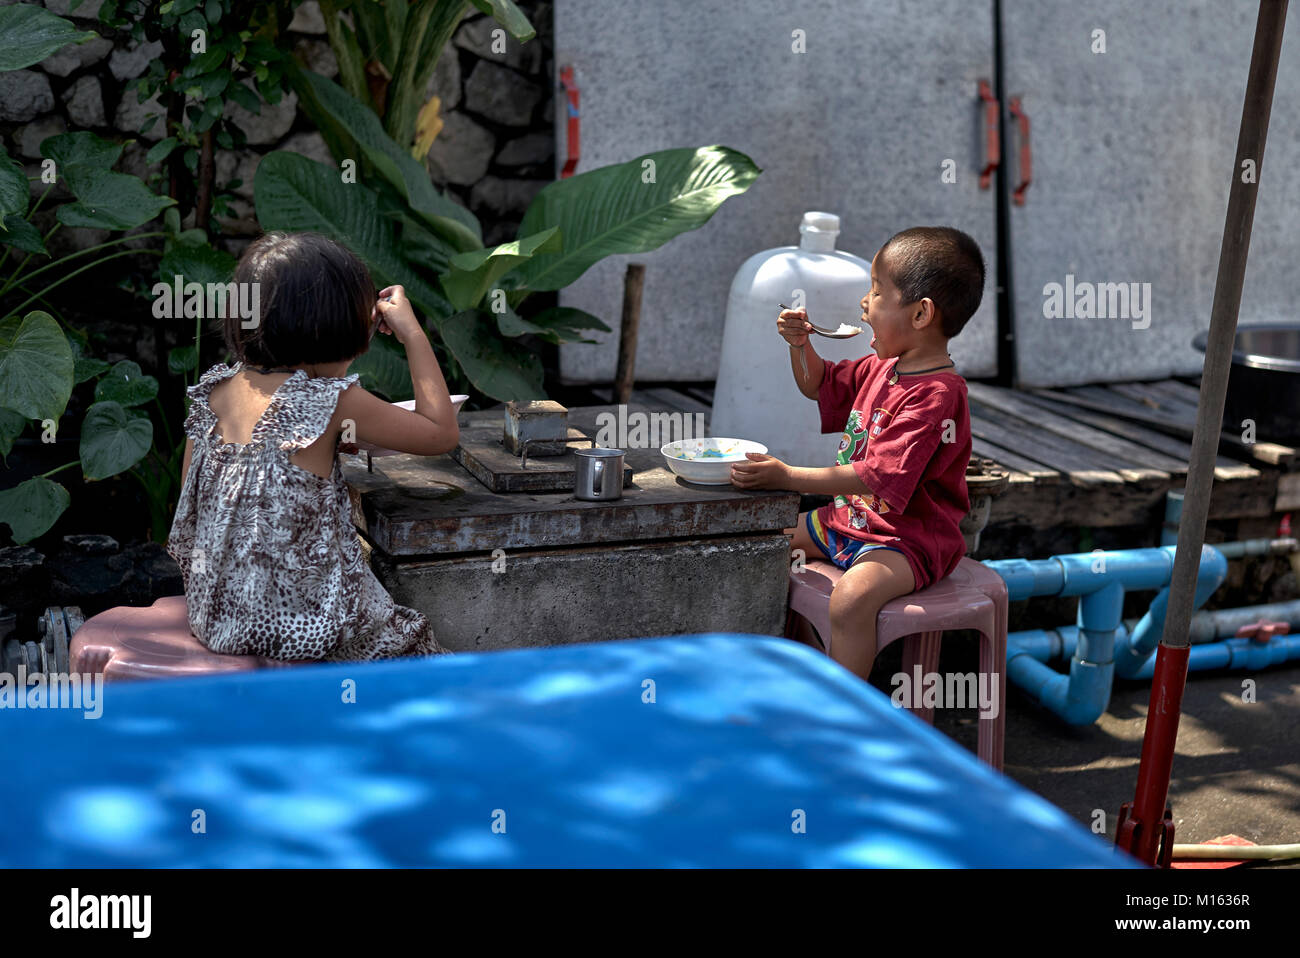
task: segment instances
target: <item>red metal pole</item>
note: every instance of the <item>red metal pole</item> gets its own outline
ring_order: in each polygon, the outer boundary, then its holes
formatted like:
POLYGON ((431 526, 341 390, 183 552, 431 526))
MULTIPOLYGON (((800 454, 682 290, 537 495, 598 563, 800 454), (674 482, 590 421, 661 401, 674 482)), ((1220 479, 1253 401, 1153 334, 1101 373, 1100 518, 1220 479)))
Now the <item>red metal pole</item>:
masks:
POLYGON ((1169 866, 1173 842, 1173 821, 1166 806, 1190 646, 1189 630, 1215 463, 1222 426, 1224 402, 1239 309, 1288 0, 1261 0, 1230 188, 1190 462, 1164 629, 1156 662, 1134 802, 1122 806, 1115 843, 1148 864, 1169 866), (1253 165, 1253 176, 1245 175, 1249 165, 1253 165))

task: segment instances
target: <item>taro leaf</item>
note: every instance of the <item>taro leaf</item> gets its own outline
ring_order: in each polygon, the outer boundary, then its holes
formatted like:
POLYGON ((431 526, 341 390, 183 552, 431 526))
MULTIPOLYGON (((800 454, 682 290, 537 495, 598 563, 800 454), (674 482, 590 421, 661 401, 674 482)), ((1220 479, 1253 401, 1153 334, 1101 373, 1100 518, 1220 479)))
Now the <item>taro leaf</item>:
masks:
POLYGON ((612 331, 600 320, 587 312, 571 307, 555 307, 543 311, 529 320, 522 319, 511 310, 498 315, 498 327, 503 335, 514 337, 530 333, 555 344, 570 343, 594 343, 598 341, 582 337, 582 332, 588 329, 597 329, 607 332, 612 331))
POLYGON ((111 364, 106 361, 90 357, 76 356, 74 360, 74 384, 79 384, 95 377, 105 372, 111 368, 111 364))
POLYGON ((74 165, 87 166, 109 171, 122 154, 124 146, 104 139, 88 131, 76 131, 48 137, 40 143, 41 156, 54 160, 59 171, 64 171, 74 165))
POLYGON ((49 256, 43 242, 40 232, 27 221, 17 214, 10 214, 4 218, 4 232, 0 234, 0 244, 6 244, 24 252, 49 256))
POLYGON ((13 442, 26 426, 28 420, 19 413, 14 410, 0 407, 0 456, 7 457, 12 448, 13 442))
POLYGON ((160 261, 159 274, 163 282, 173 285, 177 276, 182 277, 183 284, 194 282, 205 284, 227 284, 231 282, 236 262, 234 257, 205 243, 201 245, 194 245, 178 242, 169 248, 160 261))
POLYGON ((451 271, 441 277, 442 286, 453 307, 459 310, 466 310, 478 305, 493 285, 507 272, 530 259, 533 255, 561 250, 561 238, 557 229, 553 227, 533 235, 488 249, 480 249, 462 253, 451 259, 451 271))
POLYGON ((42 477, 36 477, 25 481, 13 488, 0 491, 0 520, 10 525, 15 543, 20 545, 34 540, 49 530, 67 508, 71 497, 62 485, 42 477))
POLYGON ((125 359, 117 363, 110 370, 96 385, 94 396, 96 402, 111 402, 127 406, 137 406, 156 398, 158 391, 158 380, 152 376, 143 374, 137 363, 125 359))
POLYGON ((95 402, 87 411, 81 430, 80 454, 84 475, 89 479, 104 479, 126 470, 145 457, 153 443, 153 425, 147 417, 133 415, 116 401, 95 402))
MULTIPOLYGON (((30 190, 26 173, 24 167, 11 158, 4 149, 0 147, 0 217, 7 231, 10 218, 15 216, 19 218, 26 213, 30 196, 30 190)), ((4 242, 13 243, 12 238, 4 237, 4 242)))
POLYGON ((0 72, 19 70, 40 62, 71 43, 82 43, 97 37, 97 33, 78 30, 73 23, 32 4, 18 4, 0 8, 0 72))
POLYGON ((197 368, 198 358, 198 352, 196 346, 181 346, 169 350, 167 358, 167 365, 170 372, 179 375, 197 368))
POLYGON ((73 387, 74 365, 72 350, 67 338, 58 324, 49 314, 42 311, 32 311, 20 323, 15 316, 0 322, 0 406, 12 409, 30 419, 57 421, 63 414, 73 387))
POLYGON ((372 341, 369 349, 354 359, 348 370, 348 374, 357 373, 364 389, 382 394, 389 402, 398 402, 414 398, 408 362, 401 346, 391 337, 380 333, 372 341))
POLYGON ((496 321, 492 315, 478 310, 468 310, 456 314, 441 324, 440 330, 443 340, 475 387, 492 398, 503 401, 545 399, 543 388, 543 367, 538 356, 512 347, 495 334, 496 321))
POLYGON ((153 219, 166 207, 174 204, 176 200, 155 194, 137 177, 75 164, 64 169, 64 174, 68 187, 77 198, 76 202, 62 205, 55 216, 61 224, 71 227, 86 227, 115 230, 130 230, 153 219))
POLYGON ((570 284, 595 263, 608 255, 644 252, 658 248, 681 233, 702 227, 728 197, 745 192, 761 172, 751 159, 744 154, 723 146, 663 150, 620 164, 603 167, 549 184, 536 195, 518 228, 521 237, 558 225, 565 239, 562 252, 537 255, 519 267, 520 285, 532 290, 557 290, 570 284), (653 168, 654 182, 645 182, 646 173, 653 168))

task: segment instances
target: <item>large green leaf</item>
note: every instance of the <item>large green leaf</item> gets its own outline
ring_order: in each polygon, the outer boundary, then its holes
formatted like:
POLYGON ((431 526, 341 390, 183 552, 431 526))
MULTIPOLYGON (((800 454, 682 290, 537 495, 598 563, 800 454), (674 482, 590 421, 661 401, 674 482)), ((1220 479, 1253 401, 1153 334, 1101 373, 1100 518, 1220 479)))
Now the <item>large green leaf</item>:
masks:
POLYGON ((160 261, 159 272, 162 282, 173 284, 176 276, 182 276, 184 283, 192 282, 225 284, 231 282, 236 262, 234 257, 205 243, 192 245, 178 242, 171 245, 160 261))
POLYGON ((96 385, 94 396, 96 401, 111 401, 126 406, 137 406, 150 401, 157 396, 159 383, 155 377, 143 374, 139 365, 132 361, 125 360, 117 362, 96 385))
POLYGON ((0 456, 7 457, 12 448, 13 442, 21 433, 27 424, 28 420, 15 410, 0 407, 0 456))
POLYGON ((561 249, 561 237, 557 228, 553 227, 528 237, 499 245, 491 249, 480 249, 459 254, 450 261, 451 270, 440 278, 442 286, 453 307, 458 310, 465 310, 478 305, 493 285, 507 272, 538 254, 561 249))
POLYGON ((457 314, 442 324, 440 331, 444 341, 475 387, 492 398, 503 401, 545 399, 543 388, 543 367, 537 355, 511 350, 495 332, 496 321, 491 315, 478 310, 469 310, 457 314))
POLYGON ((552 226, 560 226, 564 239, 563 252, 536 256, 518 269, 521 285, 533 290, 556 290, 568 285, 599 260, 609 255, 652 251, 679 234, 703 226, 728 197, 744 192, 761 172, 747 155, 722 146, 675 149, 649 154, 625 163, 604 167, 550 184, 535 197, 518 229, 522 237, 552 226), (652 170, 654 182, 645 182, 652 170))
POLYGON ((512 309, 497 315, 498 327, 503 336, 515 337, 530 333, 555 344, 570 343, 593 343, 597 341, 583 337, 581 333, 589 328, 610 332, 610 328, 595 316, 573 307, 553 307, 529 319, 522 319, 512 309))
POLYGON ((20 323, 16 317, 10 317, 0 324, 0 406, 15 410, 27 418, 40 420, 51 419, 56 421, 62 416, 72 391, 74 367, 73 354, 67 338, 55 320, 44 311, 32 311, 20 323))
POLYGON ((409 364, 402 347, 390 337, 380 334, 372 341, 369 349, 356 358, 348 368, 348 374, 355 373, 360 376, 362 386, 368 390, 381 394, 391 402, 398 402, 415 398, 410 377, 409 364))
MULTIPOLYGON (((20 217, 27 212, 30 192, 27 175, 22 165, 13 160, 4 149, 0 146, 0 220, 8 230, 10 217, 20 217)), ((4 237, 3 242, 12 243, 12 239, 4 237)))
POLYGON ((139 179, 133 176, 77 164, 63 169, 66 182, 78 201, 61 206, 55 215, 59 222, 68 227, 87 227, 114 230, 130 230, 153 219, 166 207, 174 204, 176 200, 155 194, 139 179))
POLYGON ((89 479, 104 479, 128 469, 147 455, 153 441, 153 426, 148 417, 133 415, 119 403, 111 401, 95 402, 87 411, 81 430, 80 454, 84 475, 89 479))
POLYGON ((0 72, 18 70, 40 62, 70 43, 83 43, 96 37, 97 33, 78 30, 74 24, 51 13, 41 7, 29 4, 0 7, 0 72))
POLYGON ((51 136, 44 139, 39 148, 42 156, 54 160, 60 172, 74 165, 87 166, 109 171, 122 154, 124 146, 104 139, 88 131, 75 131, 51 136))
POLYGON ((14 542, 20 545, 36 539, 51 528, 70 503, 70 497, 64 486, 42 477, 36 477, 25 481, 15 487, 0 492, 0 518, 11 527, 14 542))
POLYGON ((3 219, 4 232, 0 234, 0 244, 10 245, 21 251, 34 254, 49 255, 44 245, 40 232, 26 220, 17 214, 10 214, 3 219))
POLYGON ((412 212, 433 232, 444 239, 459 252, 483 247, 478 220, 466 209, 440 193, 433 185, 427 172, 410 154, 389 137, 376 114, 337 84, 311 71, 303 71, 304 78, 319 103, 359 146, 378 172, 399 191, 409 204, 412 212))
POLYGON ((409 266, 398 246, 391 221, 375 215, 376 196, 360 184, 345 184, 340 181, 338 171, 294 153, 279 151, 268 154, 259 163, 254 182, 256 212, 263 229, 293 231, 308 230, 320 232, 348 248, 366 262, 375 276, 377 286, 404 285, 408 297, 419 309, 436 322, 451 314, 452 309, 443 296, 409 266))

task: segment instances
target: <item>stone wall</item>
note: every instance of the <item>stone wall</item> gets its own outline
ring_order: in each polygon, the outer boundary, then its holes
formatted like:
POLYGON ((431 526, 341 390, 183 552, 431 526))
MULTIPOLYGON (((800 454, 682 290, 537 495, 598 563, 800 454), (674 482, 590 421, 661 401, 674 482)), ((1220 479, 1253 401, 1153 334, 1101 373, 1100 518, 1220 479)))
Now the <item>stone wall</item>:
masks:
MULTIPOLYGON (((553 177, 551 3, 526 0, 519 4, 537 28, 538 36, 524 45, 507 36, 505 53, 492 52, 494 20, 476 13, 461 24, 439 61, 427 93, 441 98, 444 126, 428 157, 435 181, 480 216, 487 244, 510 240, 532 196, 553 177)), ((156 96, 142 104, 124 88, 162 51, 159 42, 115 47, 111 39, 101 38, 67 48, 28 69, 0 74, 0 132, 11 155, 27 164, 29 176, 39 172, 39 143, 47 136, 69 130, 89 130, 109 139, 137 138, 126 146, 117 169, 143 177, 151 172, 144 155, 165 133, 161 117, 145 134, 137 133, 149 112, 164 112, 156 96)), ((237 255, 259 231, 253 208, 253 179, 262 155, 275 150, 290 150, 322 162, 333 162, 323 139, 297 108, 297 96, 288 92, 278 105, 265 104, 256 116, 231 103, 226 112, 249 136, 246 149, 216 151, 217 187, 232 183, 231 215, 216 219, 222 234, 217 244, 237 255)), ((317 2, 305 0, 289 27, 288 42, 313 70, 334 78, 338 71, 317 2)), ((105 32, 96 17, 102 0, 86 0, 73 12, 69 0, 46 0, 45 6, 84 29, 105 32)), ((104 242, 111 235, 101 230, 59 229, 50 242, 56 255, 104 242)), ((49 198, 56 201, 69 197, 60 185, 49 198)), ((33 200, 45 189, 38 182, 33 185, 33 200)))

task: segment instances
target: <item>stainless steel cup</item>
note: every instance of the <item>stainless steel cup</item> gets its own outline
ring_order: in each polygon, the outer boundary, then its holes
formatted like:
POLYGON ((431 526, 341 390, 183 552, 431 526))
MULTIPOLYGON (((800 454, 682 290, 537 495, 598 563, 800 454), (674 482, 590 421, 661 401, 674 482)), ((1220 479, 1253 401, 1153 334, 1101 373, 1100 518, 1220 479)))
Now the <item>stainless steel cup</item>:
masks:
POLYGON ((584 500, 612 500, 621 498, 623 488, 624 450, 597 447, 596 448, 575 450, 575 497, 584 500))

